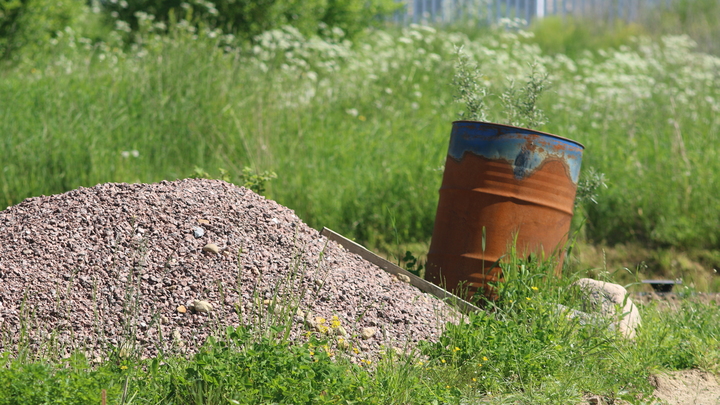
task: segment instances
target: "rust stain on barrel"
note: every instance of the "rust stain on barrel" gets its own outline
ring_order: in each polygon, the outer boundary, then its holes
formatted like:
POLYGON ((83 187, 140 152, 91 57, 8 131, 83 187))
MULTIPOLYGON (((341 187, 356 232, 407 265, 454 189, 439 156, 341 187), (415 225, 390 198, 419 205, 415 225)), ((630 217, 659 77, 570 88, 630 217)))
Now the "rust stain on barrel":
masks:
POLYGON ((491 266, 507 252, 509 245, 515 237, 517 252, 524 257, 533 252, 549 255, 566 241, 572 218, 582 146, 558 137, 548 139, 543 133, 526 133, 536 131, 485 123, 469 123, 472 131, 472 125, 480 125, 481 130, 477 135, 471 131, 467 133, 457 127, 468 123, 455 122, 441 188, 434 230, 428 258, 426 278, 451 290, 464 283, 468 290, 467 298, 480 289, 491 299, 495 298, 489 283, 498 281, 501 277, 501 268, 491 266), (483 226, 486 237, 483 243, 483 226))

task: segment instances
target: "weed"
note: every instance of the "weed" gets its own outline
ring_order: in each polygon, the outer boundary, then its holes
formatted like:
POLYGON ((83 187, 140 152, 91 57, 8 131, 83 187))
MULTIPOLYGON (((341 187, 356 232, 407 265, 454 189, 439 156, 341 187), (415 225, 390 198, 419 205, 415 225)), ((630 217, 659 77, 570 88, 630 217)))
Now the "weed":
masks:
POLYGON ((475 121, 488 121, 487 112, 488 108, 484 100, 488 95, 488 89, 480 84, 482 81, 482 74, 476 65, 472 65, 469 58, 463 51, 461 46, 456 49, 457 62, 456 60, 456 71, 453 82, 458 94, 455 96, 456 102, 465 103, 466 110, 459 113, 460 118, 475 121))

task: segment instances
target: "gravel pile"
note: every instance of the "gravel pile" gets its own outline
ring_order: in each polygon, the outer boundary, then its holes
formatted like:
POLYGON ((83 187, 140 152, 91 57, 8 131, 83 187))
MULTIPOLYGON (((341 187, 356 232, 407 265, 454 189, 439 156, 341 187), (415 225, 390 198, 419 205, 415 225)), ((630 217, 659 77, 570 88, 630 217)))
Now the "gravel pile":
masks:
POLYGON ((441 332, 444 321, 458 316, 440 301, 399 280, 325 238, 302 222, 291 210, 246 189, 217 180, 189 179, 155 184, 104 184, 47 197, 31 198, 0 213, 0 350, 15 350, 19 341, 36 349, 59 351, 63 356, 77 349, 102 358, 112 350, 133 350, 145 357, 172 351, 194 352, 210 335, 229 326, 292 322, 291 339, 302 339, 310 332, 326 336, 360 358, 375 358, 382 346, 404 348, 419 340, 435 340, 441 332))

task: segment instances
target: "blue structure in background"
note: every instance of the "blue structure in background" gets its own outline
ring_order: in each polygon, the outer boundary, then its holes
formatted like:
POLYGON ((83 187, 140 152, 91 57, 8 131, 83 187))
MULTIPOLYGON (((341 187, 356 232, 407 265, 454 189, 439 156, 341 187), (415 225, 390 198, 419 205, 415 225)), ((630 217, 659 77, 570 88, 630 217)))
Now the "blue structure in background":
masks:
POLYGON ((405 4, 405 8, 394 15, 394 21, 401 24, 437 24, 450 23, 467 20, 486 21, 490 24, 496 23, 503 19, 516 19, 523 20, 527 25, 536 18, 542 18, 546 16, 564 16, 568 15, 600 17, 613 21, 619 19, 634 21, 646 10, 658 7, 668 7, 672 0, 396 0, 405 4))

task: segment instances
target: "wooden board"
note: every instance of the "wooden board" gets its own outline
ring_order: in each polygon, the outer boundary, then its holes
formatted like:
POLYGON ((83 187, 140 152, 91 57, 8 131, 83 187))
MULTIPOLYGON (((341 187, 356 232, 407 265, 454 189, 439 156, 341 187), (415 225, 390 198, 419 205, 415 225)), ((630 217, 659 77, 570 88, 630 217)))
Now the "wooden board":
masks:
POLYGON ((474 305, 432 283, 417 276, 400 267, 368 250, 364 247, 327 228, 323 228, 321 234, 327 238, 339 244, 349 251, 359 255, 364 259, 374 264, 390 274, 397 275, 399 274, 407 276, 410 280, 410 284, 425 292, 433 295, 456 307, 464 313, 476 312, 482 310, 474 305))

